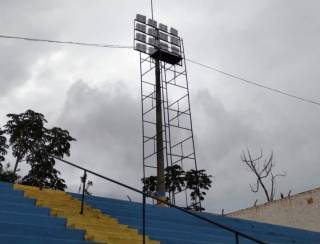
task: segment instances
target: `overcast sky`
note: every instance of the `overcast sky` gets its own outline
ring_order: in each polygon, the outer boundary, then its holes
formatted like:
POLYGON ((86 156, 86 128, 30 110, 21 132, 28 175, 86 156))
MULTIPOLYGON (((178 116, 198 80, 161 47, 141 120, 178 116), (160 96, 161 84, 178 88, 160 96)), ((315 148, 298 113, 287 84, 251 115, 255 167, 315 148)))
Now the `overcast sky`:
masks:
MULTIPOLYGON (((132 50, 85 47, 0 39, 0 125, 6 123, 6 113, 19 113, 29 109, 43 113, 49 121, 49 126, 58 126, 66 129, 78 140, 72 144, 72 153, 70 160, 110 177, 140 188, 142 174, 141 147, 141 118, 139 60, 138 53, 132 50)), ((260 203, 266 199, 261 195, 257 196, 250 192, 249 184, 254 182, 254 178, 240 161, 241 151, 249 148, 254 156, 262 149, 266 157, 273 150, 276 164, 275 172, 286 172, 287 176, 278 180, 277 196, 290 190, 296 193, 319 186, 320 159, 320 107, 302 102, 249 85, 187 62, 189 77, 196 147, 199 167, 205 169, 214 176, 214 183, 204 206, 211 212, 230 211, 251 206, 257 197, 260 203)), ((320 102, 319 66, 320 60, 320 29, 319 0, 300 1, 296 0, 222 0, 217 1, 211 0, 154 0, 154 14, 156 19, 178 29, 184 41, 187 57, 231 73, 320 102)), ((26 36, 49 39, 114 44, 133 45, 133 20, 137 12, 150 16, 150 3, 146 0, 133 1, 129 0, 49 0, 1 0, 0 5, 0 34, 26 36)), ((133 194, 91 177, 94 182, 93 192, 123 198, 127 195, 136 198, 133 194)), ((58 165, 71 189, 76 189, 80 182, 80 172, 58 165)))

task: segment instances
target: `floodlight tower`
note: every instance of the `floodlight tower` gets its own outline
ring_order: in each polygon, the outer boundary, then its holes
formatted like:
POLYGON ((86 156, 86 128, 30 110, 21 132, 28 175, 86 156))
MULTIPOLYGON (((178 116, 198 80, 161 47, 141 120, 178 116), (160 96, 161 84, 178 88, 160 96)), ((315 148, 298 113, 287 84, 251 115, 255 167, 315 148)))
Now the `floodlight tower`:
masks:
MULTIPOLYGON (((157 174, 157 196, 162 199, 166 199, 165 174, 165 167, 172 166, 178 164, 185 170, 197 168, 192 125, 188 82, 185 61, 183 43, 175 27, 168 30, 168 26, 151 19, 147 19, 144 15, 137 14, 134 23, 134 49, 140 53, 141 96, 142 108, 143 155, 143 174, 144 178, 157 174)), ((171 203, 175 203, 177 192, 168 192, 171 203)), ((187 191, 184 195, 184 200, 189 207, 188 202, 187 191)), ((201 204, 197 201, 192 204, 201 204)))

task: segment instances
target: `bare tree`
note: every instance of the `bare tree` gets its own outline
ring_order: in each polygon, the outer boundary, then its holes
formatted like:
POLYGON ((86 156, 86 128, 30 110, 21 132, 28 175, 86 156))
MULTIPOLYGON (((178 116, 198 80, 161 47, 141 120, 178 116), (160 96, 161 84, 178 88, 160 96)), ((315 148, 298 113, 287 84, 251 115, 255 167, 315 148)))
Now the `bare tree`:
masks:
POLYGON ((272 173, 275 165, 273 152, 271 152, 267 160, 263 159, 263 153, 261 149, 260 154, 258 157, 253 158, 248 148, 247 151, 242 151, 241 159, 256 177, 256 183, 253 185, 250 184, 250 188, 253 193, 257 193, 261 187, 266 197, 268 202, 273 202, 276 190, 275 186, 277 177, 286 176, 286 174, 278 174, 272 173))

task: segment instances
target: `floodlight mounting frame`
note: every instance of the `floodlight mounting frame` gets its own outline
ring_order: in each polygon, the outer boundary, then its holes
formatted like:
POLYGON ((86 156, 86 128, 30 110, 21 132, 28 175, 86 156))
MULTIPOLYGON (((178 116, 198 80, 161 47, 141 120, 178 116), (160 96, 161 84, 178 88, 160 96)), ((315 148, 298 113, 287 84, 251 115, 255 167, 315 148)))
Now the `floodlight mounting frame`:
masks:
POLYGON ((136 49, 136 44, 139 43, 146 45, 146 52, 143 53, 149 54, 152 58, 174 65, 178 65, 182 66, 182 62, 184 54, 183 51, 182 44, 182 40, 180 37, 169 32, 158 28, 150 24, 146 21, 146 22, 139 21, 138 19, 134 19, 134 37, 133 46, 136 51, 142 52, 143 51, 136 49), (180 53, 178 54, 174 53, 174 52, 161 48, 161 44, 159 43, 164 43, 171 47, 173 46, 173 47, 177 48, 180 53), (136 38, 136 33, 140 33, 146 35, 146 42, 141 41, 136 38), (147 41, 149 36, 149 38, 155 38, 158 42, 159 40, 158 46, 152 45, 147 41), (137 23, 141 24, 146 26, 146 30, 147 31, 143 32, 137 28, 137 23), (154 36, 148 33, 148 28, 155 29, 156 33, 157 36, 154 36), (168 40, 164 40, 160 38, 160 33, 162 33, 168 36, 168 40), (179 45, 174 44, 173 42, 169 41, 170 38, 174 38, 178 40, 179 45), (148 52, 148 47, 151 47, 155 49, 155 52, 152 53, 148 52))
MULTIPOLYGON (((141 96, 142 126, 143 175, 143 178, 154 176, 157 171, 157 166, 156 157, 158 152, 156 146, 157 135, 156 130, 156 119, 154 115, 156 110, 156 81, 153 75, 156 68, 156 58, 160 61, 161 96, 162 118, 163 148, 165 164, 167 166, 180 165, 184 171, 191 169, 198 170, 195 149, 195 145, 193 132, 192 117, 190 105, 190 97, 183 41, 181 38, 176 36, 179 39, 181 56, 176 56, 176 60, 172 62, 172 57, 167 58, 168 53, 160 49, 156 50, 153 54, 146 53, 139 51, 140 63, 141 96), (176 88, 182 94, 179 96, 172 96, 176 88), (179 138, 179 133, 187 135, 183 138, 179 138)), ((170 203, 180 205, 189 208, 195 205, 201 207, 201 200, 197 198, 194 202, 189 197, 189 190, 184 189, 183 191, 168 192, 170 203)), ((134 20, 134 48, 136 41, 136 23, 140 21, 134 20)), ((142 24, 149 25, 142 22, 142 24)))

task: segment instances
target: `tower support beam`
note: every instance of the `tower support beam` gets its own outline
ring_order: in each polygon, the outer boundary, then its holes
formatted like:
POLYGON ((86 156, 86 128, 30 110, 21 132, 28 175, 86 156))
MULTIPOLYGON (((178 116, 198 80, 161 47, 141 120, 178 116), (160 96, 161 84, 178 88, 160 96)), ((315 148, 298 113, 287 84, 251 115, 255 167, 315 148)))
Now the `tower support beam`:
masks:
POLYGON ((158 178, 157 187, 157 191, 160 198, 165 198, 165 186, 164 165, 164 160, 163 139, 163 131, 162 110, 162 106, 161 85, 160 63, 159 59, 155 59, 155 66, 156 88, 156 135, 157 157, 157 180, 158 178))

